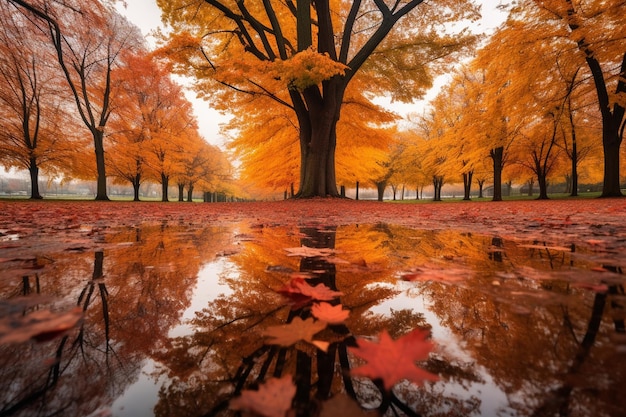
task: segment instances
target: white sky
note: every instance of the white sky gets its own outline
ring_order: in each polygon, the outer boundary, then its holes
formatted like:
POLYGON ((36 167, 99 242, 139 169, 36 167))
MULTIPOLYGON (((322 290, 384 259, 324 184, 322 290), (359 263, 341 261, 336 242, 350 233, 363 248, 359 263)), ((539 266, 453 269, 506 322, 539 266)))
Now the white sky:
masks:
MULTIPOLYGON (((201 135, 210 143, 222 147, 226 140, 219 132, 219 124, 225 122, 229 119, 211 108, 210 103, 196 98, 196 92, 188 91, 186 95, 193 105, 195 114, 198 120, 201 135)), ((145 36, 149 35, 150 31, 161 26, 160 11, 155 0, 128 0, 126 8, 120 6, 119 10, 132 22, 140 28, 145 36)), ((503 0, 475 0, 483 5, 482 9, 483 19, 477 26, 478 31, 487 31, 499 25, 505 18, 504 14, 497 11, 496 7, 503 0)), ((412 112, 419 112, 424 106, 425 102, 434 97, 441 86, 436 84, 424 101, 410 105, 391 105, 392 109, 403 115, 412 112)), ((386 105, 383 99, 380 105, 386 105)))

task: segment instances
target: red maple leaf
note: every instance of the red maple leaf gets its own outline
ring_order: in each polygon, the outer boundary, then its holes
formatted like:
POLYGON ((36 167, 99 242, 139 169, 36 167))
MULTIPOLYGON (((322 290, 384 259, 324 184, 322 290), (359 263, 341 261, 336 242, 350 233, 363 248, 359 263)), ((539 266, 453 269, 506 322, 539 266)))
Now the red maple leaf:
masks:
POLYGON ((378 344, 364 339, 357 339, 358 348, 350 348, 350 352, 359 357, 366 360, 367 364, 356 368, 351 371, 352 375, 368 377, 372 379, 381 379, 386 390, 390 390, 396 383, 405 378, 421 386, 424 381, 437 381, 438 377, 416 366, 415 362, 427 359, 430 352, 433 348, 433 343, 427 339, 428 331, 416 329, 394 341, 384 329, 380 334, 378 344))
POLYGON ((331 289, 325 285, 320 283, 314 287, 307 283, 305 279, 299 276, 295 276, 283 287, 277 291, 277 292, 293 301, 295 305, 294 308, 301 307, 314 300, 323 301, 328 301, 333 299, 342 295, 342 293, 331 289))

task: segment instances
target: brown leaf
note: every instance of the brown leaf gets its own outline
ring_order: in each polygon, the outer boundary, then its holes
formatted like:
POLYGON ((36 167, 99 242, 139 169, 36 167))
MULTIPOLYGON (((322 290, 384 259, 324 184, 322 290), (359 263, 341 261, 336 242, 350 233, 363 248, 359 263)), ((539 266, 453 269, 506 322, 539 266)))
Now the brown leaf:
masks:
POLYGON ((231 400, 229 406, 230 410, 249 411, 261 416, 268 417, 285 417, 286 412, 291 409, 291 404, 296 392, 296 387, 292 380, 291 375, 286 375, 281 378, 271 378, 261 385, 257 391, 249 390, 243 390, 240 396, 231 400))
POLYGON ((309 343, 313 343, 313 336, 328 325, 324 322, 316 321, 312 318, 309 318, 303 321, 300 317, 296 317, 288 324, 268 327, 264 333, 264 335, 270 338, 269 344, 274 344, 282 346, 290 346, 301 340, 309 343))
POLYGON ((20 343, 32 338, 38 341, 43 341, 51 339, 63 333, 72 328, 79 322, 82 317, 82 309, 78 306, 69 311, 62 313, 54 313, 47 310, 41 310, 33 312, 25 316, 21 316, 17 317, 13 316, 5 317, 0 320, 0 344, 15 343, 20 343))

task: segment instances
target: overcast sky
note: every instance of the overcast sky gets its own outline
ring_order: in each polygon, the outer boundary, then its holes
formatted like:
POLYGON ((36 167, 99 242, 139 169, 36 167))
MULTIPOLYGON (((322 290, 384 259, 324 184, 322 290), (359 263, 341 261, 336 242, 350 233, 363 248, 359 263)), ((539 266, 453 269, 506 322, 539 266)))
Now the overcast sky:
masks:
MULTIPOLYGON (((219 133, 219 124, 228 120, 216 111, 211 109, 210 103, 196 98, 195 92, 188 91, 186 95, 193 105, 195 114, 198 120, 201 135, 210 143, 223 147, 225 140, 219 133)), ((127 8, 117 8, 131 21, 139 27, 145 36, 149 36, 150 31, 160 26, 160 10, 157 6, 155 0, 132 0, 127 2, 127 8)), ((479 30, 487 31, 499 25, 506 17, 495 8, 502 1, 488 0, 477 0, 483 4, 482 10, 483 20, 477 25, 479 30)), ((424 102, 411 105, 394 106, 394 110, 402 114, 418 111, 424 106, 424 102)), ((436 86, 428 95, 426 100, 430 99, 436 95, 436 89, 441 86, 436 86)), ((386 105, 383 99, 379 104, 386 105)))

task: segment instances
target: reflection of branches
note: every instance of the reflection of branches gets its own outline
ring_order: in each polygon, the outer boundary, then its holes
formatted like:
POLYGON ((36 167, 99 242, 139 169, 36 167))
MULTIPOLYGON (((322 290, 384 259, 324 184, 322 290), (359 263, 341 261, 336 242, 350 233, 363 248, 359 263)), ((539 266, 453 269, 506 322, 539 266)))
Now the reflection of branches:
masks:
MULTIPOLYGON (((355 339, 347 325, 343 324, 329 325, 324 331, 331 341, 326 351, 314 349, 306 343, 299 342, 290 347, 261 345, 248 355, 243 357, 232 379, 233 390, 212 406, 205 416, 216 416, 225 411, 231 398, 240 395, 243 390, 253 388, 264 382, 268 376, 277 378, 291 372, 296 386, 296 392, 293 402, 293 412, 300 417, 309 416, 336 393, 343 391, 357 403, 363 401, 371 407, 372 403, 371 398, 378 398, 377 411, 381 413, 391 410, 395 414, 401 413, 411 417, 416 417, 420 415, 393 391, 384 389, 381 381, 374 381, 366 386, 362 384, 357 385, 350 375, 351 363, 348 353, 348 347, 357 345, 355 339), (373 387, 377 388, 378 394, 374 394, 373 387), (367 398, 361 398, 365 393, 367 398)), ((338 291, 336 280, 336 266, 322 256, 302 257, 300 264, 300 272, 314 273, 307 281, 313 287, 322 284, 333 291, 338 291)), ((302 245, 311 248, 323 248, 334 249, 335 229, 320 230, 303 228, 299 231, 305 236, 301 241, 302 245)), ((285 322, 292 323, 296 317, 305 320, 311 316, 310 304, 300 308, 290 310, 285 322)), ((209 331, 214 332, 245 318, 254 318, 256 315, 245 315, 226 321, 209 331)), ((263 322, 265 318, 276 313, 279 309, 274 309, 245 327, 246 331, 263 322)), ((339 298, 328 302, 335 305, 340 303, 339 298)), ((415 316, 405 315, 407 321, 415 316)))
MULTIPOLYGON (((581 367, 589 355, 599 329, 606 300, 606 293, 596 293, 588 326, 582 342, 567 373, 566 381, 571 381, 571 377, 575 375, 579 372, 581 367)), ((569 415, 568 410, 571 393, 575 386, 570 382, 566 382, 564 385, 552 391, 548 399, 535 412, 533 416, 538 417, 548 415, 550 410, 556 411, 563 416, 569 415)))
MULTIPOLYGON (((549 396, 533 415, 537 417, 547 415, 551 412, 557 412, 562 416, 570 415, 569 411, 571 395, 575 387, 573 382, 574 376, 580 373, 582 367, 588 358, 599 331, 608 296, 620 295, 624 295, 624 289, 622 285, 610 285, 607 292, 596 292, 586 332, 582 340, 564 379, 566 382, 559 388, 552 390, 549 396)), ((626 332, 623 318, 614 320, 615 332, 622 333, 626 332)), ((623 306, 612 299, 610 305, 612 309, 623 309, 623 306)), ((603 268, 616 273, 621 273, 620 267, 603 266, 603 268)), ((618 314, 617 317, 624 317, 618 314)))
MULTIPOLYGON (((56 348, 52 365, 47 369, 47 375, 39 387, 34 388, 20 399, 0 411, 0 417, 11 416, 21 411, 25 408, 32 407, 37 401, 48 396, 50 390, 56 387, 64 371, 71 368, 70 364, 78 349, 85 358, 84 342, 85 322, 82 320, 79 332, 71 343, 69 351, 65 351, 71 336, 67 334, 62 337, 56 348), (62 360, 65 355, 66 362, 62 367, 62 360)), ((95 287, 94 281, 103 277, 103 252, 96 252, 92 279, 83 289, 79 295, 77 305, 82 307, 85 314, 91 302, 95 287)), ((103 313, 105 324, 107 354, 109 350, 109 321, 107 297, 108 293, 104 283, 99 283, 98 286, 103 305, 103 313)), ((30 293, 30 286, 28 282, 28 277, 24 277, 22 282, 25 295, 30 293)), ((60 415, 68 405, 56 409, 56 414, 60 415)), ((37 275, 37 292, 40 291, 37 275)))

